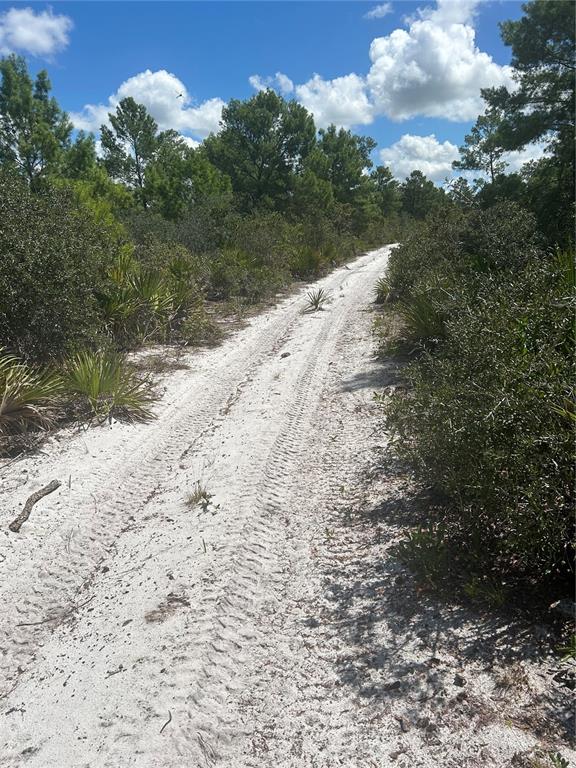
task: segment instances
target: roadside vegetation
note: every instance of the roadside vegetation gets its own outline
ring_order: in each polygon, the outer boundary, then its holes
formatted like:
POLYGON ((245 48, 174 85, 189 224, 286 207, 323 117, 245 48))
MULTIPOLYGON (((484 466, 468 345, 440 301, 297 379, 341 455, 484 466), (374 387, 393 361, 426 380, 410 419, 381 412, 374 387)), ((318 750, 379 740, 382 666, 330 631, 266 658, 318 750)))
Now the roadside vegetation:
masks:
MULTIPOLYGON (((231 100, 223 112, 220 132, 193 149, 175 131, 161 131, 144 106, 126 97, 101 129, 101 151, 97 154, 95 137, 77 132, 53 96, 46 71, 31 76, 23 59, 12 54, 0 60, 0 346, 3 350, 0 401, 0 435, 5 449, 13 432, 44 430, 64 420, 99 422, 108 419, 149 417, 153 393, 149 382, 126 363, 126 354, 150 344, 185 346, 217 343, 222 335, 221 316, 241 316, 295 282, 315 279, 369 247, 398 239, 426 209, 427 201, 444 199, 445 194, 416 173, 400 185, 386 167, 372 167, 373 140, 333 126, 318 132, 310 112, 268 89, 245 101, 231 100)), ((317 310, 326 300, 319 295, 317 310)))
POLYGON ((574 433, 575 421, 574 315, 576 308, 574 245, 574 5, 561 2, 536 2, 525 5, 522 19, 502 25, 503 42, 511 46, 518 88, 512 95, 502 89, 483 92, 487 107, 462 149, 458 168, 486 173, 473 184, 461 179, 454 183, 444 206, 428 215, 423 225, 392 252, 387 273, 375 288, 377 301, 385 303, 380 328, 383 351, 400 354, 405 385, 383 401, 396 452, 413 470, 429 498, 427 519, 402 542, 397 553, 430 586, 438 588, 459 578, 467 597, 502 606, 513 594, 530 604, 543 598, 551 601, 571 594, 574 580, 574 433), (526 165, 520 174, 504 175, 503 152, 538 139, 547 145, 544 159, 526 165))

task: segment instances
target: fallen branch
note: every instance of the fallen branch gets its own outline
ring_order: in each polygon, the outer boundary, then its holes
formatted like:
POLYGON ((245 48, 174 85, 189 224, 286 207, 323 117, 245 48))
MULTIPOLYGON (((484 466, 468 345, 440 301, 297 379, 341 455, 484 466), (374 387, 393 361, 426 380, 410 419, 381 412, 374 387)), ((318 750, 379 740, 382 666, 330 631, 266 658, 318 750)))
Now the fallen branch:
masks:
POLYGON ((172 716, 170 711, 168 711, 168 719, 163 725, 159 733, 161 734, 166 727, 171 721, 172 720, 172 716))
POLYGON ((48 485, 32 494, 27 500, 22 511, 13 521, 9 526, 9 529, 14 532, 18 533, 23 523, 27 521, 33 507, 40 499, 56 490, 61 484, 59 480, 54 480, 48 484, 48 485))

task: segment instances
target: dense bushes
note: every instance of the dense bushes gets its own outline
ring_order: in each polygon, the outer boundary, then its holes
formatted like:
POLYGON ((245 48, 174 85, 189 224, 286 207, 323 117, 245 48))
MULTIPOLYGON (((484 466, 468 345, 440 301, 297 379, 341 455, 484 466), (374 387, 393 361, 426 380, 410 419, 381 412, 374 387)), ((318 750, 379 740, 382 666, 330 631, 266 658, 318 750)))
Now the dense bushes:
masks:
POLYGON ((0 343, 30 359, 45 359, 93 340, 100 323, 99 307, 94 294, 103 283, 105 269, 118 247, 117 241, 105 227, 96 223, 90 211, 76 202, 71 192, 56 188, 40 193, 33 193, 21 180, 5 175, 0 176, 0 343))
MULTIPOLYGON (((432 488, 439 504, 433 517, 436 543, 444 547, 448 541, 468 567, 503 581, 517 579, 538 584, 571 573, 574 475, 572 457, 574 416, 574 277, 573 254, 556 255, 538 248, 538 240, 531 217, 512 203, 479 212, 431 221, 421 233, 393 252, 388 279, 392 294, 400 297, 398 307, 415 306, 425 294, 430 306, 419 306, 422 314, 432 326, 442 315, 442 333, 436 333, 433 344, 420 332, 419 356, 404 369, 409 392, 392 398, 387 413, 399 453, 413 465, 422 481, 432 488)), ((411 326, 413 349, 419 336, 417 324, 411 326)))

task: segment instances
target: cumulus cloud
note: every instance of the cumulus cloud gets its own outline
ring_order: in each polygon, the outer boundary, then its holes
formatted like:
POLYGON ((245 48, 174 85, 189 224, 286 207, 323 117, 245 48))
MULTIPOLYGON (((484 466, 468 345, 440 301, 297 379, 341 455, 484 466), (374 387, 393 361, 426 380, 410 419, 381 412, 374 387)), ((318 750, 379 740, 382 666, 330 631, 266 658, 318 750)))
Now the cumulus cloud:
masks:
MULTIPOLYGON (((395 143, 379 152, 380 161, 391 168, 392 172, 399 180, 403 180, 414 170, 419 170, 436 183, 441 183, 448 177, 462 175, 470 180, 487 176, 478 171, 454 171, 451 163, 459 158, 459 150, 457 146, 448 141, 440 142, 434 134, 423 136, 405 134, 395 143)), ((505 172, 510 173, 520 171, 523 165, 531 161, 541 159, 545 154, 543 144, 534 143, 528 145, 521 150, 504 153, 502 159, 507 165, 505 172)))
POLYGON ((73 26, 72 20, 64 15, 54 15, 50 9, 36 13, 32 8, 11 8, 4 13, 0 14, 0 56, 16 52, 26 53, 41 57, 48 57, 66 47, 69 41, 69 33, 73 26))
POLYGON ((195 106, 183 83, 174 75, 164 70, 152 71, 147 69, 123 82, 115 93, 110 96, 107 104, 86 104, 81 113, 72 113, 71 118, 76 128, 95 132, 99 131, 101 125, 108 122, 108 113, 113 112, 120 101, 129 96, 145 106, 157 122, 161 130, 172 129, 197 138, 205 138, 209 133, 218 131, 222 110, 225 104, 220 98, 212 98, 195 106))
POLYGON ((373 109, 367 95, 364 79, 353 73, 348 75, 330 80, 324 80, 320 75, 316 74, 306 83, 295 86, 295 93, 298 101, 314 115, 316 125, 321 128, 333 123, 338 126, 345 127, 361 124, 370 124, 373 120, 373 109))
POLYGON ((371 123, 373 119, 373 111, 366 90, 364 79, 354 73, 330 80, 324 80, 318 73, 305 83, 296 86, 286 74, 278 72, 272 77, 262 77, 254 74, 248 79, 252 87, 259 91, 272 88, 287 96, 292 95, 314 115, 317 127, 322 128, 332 123, 342 127, 349 127, 353 125, 371 123))
POLYGON ((507 152, 502 156, 502 160, 507 163, 506 173, 510 173, 520 171, 523 165, 530 162, 539 160, 545 156, 544 144, 535 143, 527 145, 520 150, 507 152))
POLYGON ((442 182, 446 176, 452 176, 452 162, 459 157, 458 147, 449 141, 439 142, 434 134, 423 136, 405 134, 399 140, 389 147, 382 149, 379 154, 382 163, 390 167, 394 175, 399 179, 404 179, 414 170, 419 170, 432 180, 436 182, 442 182))
MULTIPOLYGON (((273 87, 285 94, 291 94, 312 112, 320 126, 333 122, 346 127, 371 123, 377 115, 384 115, 393 120, 402 121, 418 116, 435 117, 463 123, 474 119, 485 109, 480 94, 480 89, 504 85, 513 90, 512 67, 500 65, 487 53, 480 50, 476 44, 474 21, 480 0, 438 0, 435 6, 424 7, 405 20, 406 28, 397 28, 388 35, 373 39, 370 49, 371 66, 365 77, 354 73, 328 81, 316 74, 304 84, 295 84, 287 77, 278 73, 269 79, 253 75, 249 80, 256 89, 273 87), (286 78, 286 88, 279 78, 286 78)), ((383 17, 390 9, 390 2, 374 6, 365 16, 371 18, 383 17)))
POLYGON ((483 110, 480 88, 503 85, 512 86, 511 67, 498 65, 489 54, 479 50, 475 43, 475 30, 471 24, 477 3, 473 0, 438 0, 437 8, 421 10, 416 17, 408 20, 408 30, 396 29, 390 35, 374 39, 370 48, 371 67, 367 76, 367 82, 372 100, 377 111, 395 120, 404 120, 420 115, 445 118, 454 121, 465 121, 473 119, 483 110))
POLYGON ((265 90, 270 88, 278 90, 284 95, 290 95, 294 90, 294 85, 291 79, 286 75, 278 71, 273 77, 264 78, 258 75, 253 75, 249 77, 249 83, 255 90, 260 91, 265 90))
POLYGON ((364 18, 369 19, 373 19, 382 18, 392 13, 393 12, 392 3, 388 2, 376 6, 369 11, 364 15, 364 18))

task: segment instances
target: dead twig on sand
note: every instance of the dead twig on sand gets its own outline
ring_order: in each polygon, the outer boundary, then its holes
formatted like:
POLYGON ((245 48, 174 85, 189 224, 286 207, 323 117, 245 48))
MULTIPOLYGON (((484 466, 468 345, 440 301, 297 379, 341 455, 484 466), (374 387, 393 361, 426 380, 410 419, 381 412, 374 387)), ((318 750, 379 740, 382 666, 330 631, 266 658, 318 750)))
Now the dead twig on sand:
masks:
POLYGON ((56 490, 62 484, 57 480, 53 480, 46 486, 33 493, 27 500, 22 511, 13 521, 9 526, 9 529, 14 532, 18 533, 23 523, 27 521, 33 507, 40 499, 56 490))
POLYGON ((171 721, 172 720, 172 716, 170 711, 168 711, 168 719, 163 725, 159 733, 161 734, 166 727, 171 721))
POLYGON ((95 596, 94 595, 81 603, 75 604, 68 610, 58 615, 46 618, 40 621, 15 624, 16 627, 21 627, 36 626, 53 621, 64 621, 72 616, 74 612, 85 606, 93 600, 95 596))

